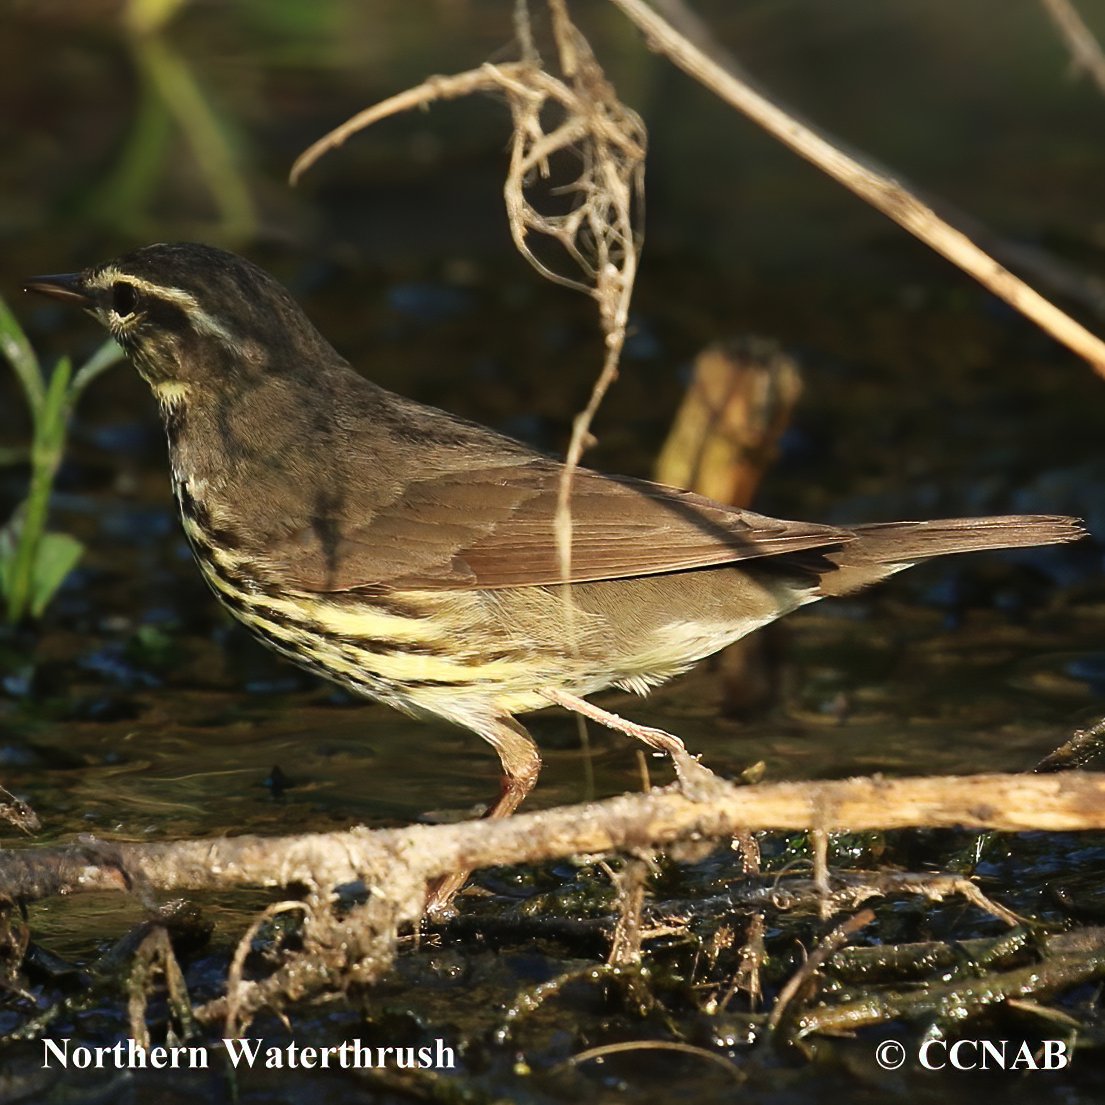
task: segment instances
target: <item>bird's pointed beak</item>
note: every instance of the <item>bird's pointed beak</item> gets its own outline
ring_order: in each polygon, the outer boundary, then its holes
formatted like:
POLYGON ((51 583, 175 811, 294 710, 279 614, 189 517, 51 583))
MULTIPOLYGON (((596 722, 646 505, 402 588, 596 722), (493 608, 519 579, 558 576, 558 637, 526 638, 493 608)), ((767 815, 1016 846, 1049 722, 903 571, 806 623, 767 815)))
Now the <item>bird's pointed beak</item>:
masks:
POLYGON ((26 280, 23 285, 24 291, 42 294, 63 302, 83 307, 93 306, 93 300, 84 289, 81 274, 75 273, 32 277, 26 280))

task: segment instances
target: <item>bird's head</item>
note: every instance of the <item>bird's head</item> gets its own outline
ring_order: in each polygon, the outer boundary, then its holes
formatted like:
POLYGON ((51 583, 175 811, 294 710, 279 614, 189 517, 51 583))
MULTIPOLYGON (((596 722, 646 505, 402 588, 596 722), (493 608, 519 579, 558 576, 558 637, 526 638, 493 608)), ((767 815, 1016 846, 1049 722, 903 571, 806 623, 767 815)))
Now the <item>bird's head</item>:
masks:
POLYGON ((148 246, 77 273, 36 277, 25 282, 24 288, 85 309, 110 332, 164 405, 173 405, 197 390, 235 388, 260 377, 278 375, 304 377, 337 357, 282 286, 257 266, 237 255, 210 246, 193 243, 168 243, 148 246))

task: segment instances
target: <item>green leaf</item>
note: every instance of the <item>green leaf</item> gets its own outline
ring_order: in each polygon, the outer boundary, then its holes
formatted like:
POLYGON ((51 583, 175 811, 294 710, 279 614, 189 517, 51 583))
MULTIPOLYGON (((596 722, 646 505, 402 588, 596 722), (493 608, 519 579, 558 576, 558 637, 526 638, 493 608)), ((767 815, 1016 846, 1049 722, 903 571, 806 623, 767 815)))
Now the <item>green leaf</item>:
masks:
POLYGON ((38 360, 25 334, 4 299, 0 296, 0 349, 13 368, 23 387, 29 407, 36 416, 43 399, 44 385, 38 360))
POLYGON ((32 617, 39 618, 58 589, 79 561, 84 551, 84 545, 72 536, 60 533, 45 533, 39 542, 36 559, 32 569, 30 608, 32 617))

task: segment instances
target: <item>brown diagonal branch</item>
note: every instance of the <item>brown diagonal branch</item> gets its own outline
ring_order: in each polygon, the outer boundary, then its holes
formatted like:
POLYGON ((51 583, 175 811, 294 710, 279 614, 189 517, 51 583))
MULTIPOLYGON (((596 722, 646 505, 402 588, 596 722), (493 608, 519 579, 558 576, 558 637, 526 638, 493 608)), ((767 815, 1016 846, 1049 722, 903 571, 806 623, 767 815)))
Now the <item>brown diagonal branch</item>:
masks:
POLYGON ((1067 46, 1075 73, 1088 75, 1105 95, 1105 53, 1070 0, 1041 0, 1042 5, 1067 46))
POLYGON ((1100 376, 1105 377, 1105 342, 1031 288, 910 192, 900 181, 846 153, 810 126, 799 121, 685 38, 643 0, 610 0, 646 34, 649 44, 726 102, 743 113, 801 157, 809 161, 953 263, 1088 362, 1100 376))

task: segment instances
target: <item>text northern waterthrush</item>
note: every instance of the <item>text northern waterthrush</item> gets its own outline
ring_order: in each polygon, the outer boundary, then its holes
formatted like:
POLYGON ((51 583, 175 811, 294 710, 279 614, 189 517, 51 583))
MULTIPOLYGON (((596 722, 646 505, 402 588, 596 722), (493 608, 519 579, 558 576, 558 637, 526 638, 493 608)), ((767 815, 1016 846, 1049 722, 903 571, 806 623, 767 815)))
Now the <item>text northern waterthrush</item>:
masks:
MULTIPOLYGON (((581 700, 610 685, 641 693, 783 614, 825 596, 848 593, 931 556, 972 550, 1065 542, 1083 535, 1075 519, 1047 516, 1013 516, 837 527, 776 520, 653 483, 580 469, 573 478, 571 590, 563 587, 553 528, 562 464, 493 431, 385 391, 357 374, 322 337, 283 288, 251 262, 212 247, 182 243, 151 246, 79 273, 35 278, 25 288, 80 305, 105 325, 152 388, 162 409, 182 524, 205 579, 221 602, 269 647, 318 674, 410 713, 439 717, 472 730, 494 746, 502 762, 502 792, 488 814, 510 815, 536 783, 540 762, 535 744, 513 715, 559 703, 678 754, 677 738, 620 720, 581 700)), ((460 873, 435 895, 440 906, 463 879, 460 873)))

